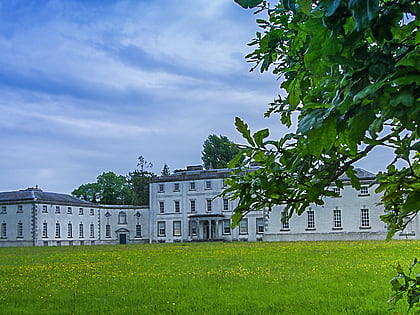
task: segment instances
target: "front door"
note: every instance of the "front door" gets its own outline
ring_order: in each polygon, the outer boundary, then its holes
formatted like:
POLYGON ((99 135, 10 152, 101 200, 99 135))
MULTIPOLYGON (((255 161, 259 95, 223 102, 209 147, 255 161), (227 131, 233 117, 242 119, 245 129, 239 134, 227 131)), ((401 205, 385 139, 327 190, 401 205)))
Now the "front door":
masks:
POLYGON ((208 221, 205 221, 203 224, 203 239, 205 240, 209 240, 210 238, 210 229, 208 221))
POLYGON ((127 238, 125 233, 121 233, 120 235, 119 233, 119 243, 122 244, 126 244, 127 242, 127 238))

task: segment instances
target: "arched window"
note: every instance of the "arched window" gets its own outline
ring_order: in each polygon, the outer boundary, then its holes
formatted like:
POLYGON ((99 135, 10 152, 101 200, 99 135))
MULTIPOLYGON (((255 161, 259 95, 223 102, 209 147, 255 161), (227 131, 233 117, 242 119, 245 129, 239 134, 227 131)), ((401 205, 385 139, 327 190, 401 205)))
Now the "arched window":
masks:
POLYGON ((127 224, 127 216, 125 212, 121 211, 120 213, 119 211, 118 218, 118 224, 127 224))

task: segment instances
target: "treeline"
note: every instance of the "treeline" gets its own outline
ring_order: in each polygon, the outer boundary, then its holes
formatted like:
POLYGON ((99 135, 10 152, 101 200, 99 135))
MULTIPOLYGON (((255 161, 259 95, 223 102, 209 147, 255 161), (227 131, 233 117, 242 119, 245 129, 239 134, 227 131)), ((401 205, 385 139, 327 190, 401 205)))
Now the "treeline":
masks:
MULTIPOLYGON (((151 171, 153 164, 147 161, 143 156, 139 156, 136 170, 132 171, 127 175, 118 175, 111 171, 103 173, 96 178, 96 182, 84 184, 73 190, 72 195, 87 201, 101 204, 118 205, 149 205, 149 184, 153 177, 158 176, 151 171)), ((212 134, 204 141, 202 155, 203 166, 207 169, 215 169, 226 168, 230 160, 234 158, 239 151, 236 145, 225 136, 219 136, 212 134)), ((160 175, 165 176, 172 174, 167 164, 164 165, 160 175)))
MULTIPOLYGON (((150 171, 152 163, 146 161, 143 156, 138 157, 137 169, 131 172, 127 175, 118 175, 113 172, 104 172, 96 178, 96 182, 84 184, 73 190, 72 195, 87 201, 101 204, 122 205, 149 205, 149 184, 151 180, 156 174, 150 171)), ((170 175, 169 167, 165 164, 162 170, 162 175, 170 175)))

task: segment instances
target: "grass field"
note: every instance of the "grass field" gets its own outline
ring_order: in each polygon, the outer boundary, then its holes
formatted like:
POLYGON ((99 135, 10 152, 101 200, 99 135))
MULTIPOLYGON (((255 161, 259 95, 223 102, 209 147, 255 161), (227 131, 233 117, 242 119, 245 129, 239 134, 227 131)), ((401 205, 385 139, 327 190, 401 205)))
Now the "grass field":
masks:
MULTIPOLYGON (((391 292, 388 282, 396 272, 390 267, 399 261, 403 266, 408 266, 414 257, 420 255, 420 241, 369 242, 231 243, 210 243, 98 246, 18 248, 0 248, 0 314, 251 314, 386 314, 389 307, 386 302, 391 292)), ((405 302, 401 303, 399 311, 406 311, 405 302)))

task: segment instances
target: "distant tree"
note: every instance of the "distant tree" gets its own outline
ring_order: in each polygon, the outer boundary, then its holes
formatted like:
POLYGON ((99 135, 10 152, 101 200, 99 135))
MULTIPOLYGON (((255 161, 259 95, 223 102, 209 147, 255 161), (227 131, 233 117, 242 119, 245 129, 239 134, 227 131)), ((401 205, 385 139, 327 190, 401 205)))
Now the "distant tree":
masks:
POLYGON ((98 184, 99 183, 87 183, 89 184, 84 184, 78 187, 77 189, 73 190, 71 194, 79 198, 87 201, 96 203, 99 202, 100 196, 100 188, 98 184))
POLYGON ((121 175, 117 175, 112 172, 107 172, 102 174, 97 177, 97 182, 100 188, 100 204, 130 204, 131 199, 131 192, 125 176, 121 175))
POLYGON ((229 165, 227 164, 240 152, 237 146, 225 136, 222 135, 218 136, 213 134, 208 136, 203 145, 202 160, 206 169, 217 169, 225 168, 229 165))
POLYGON ((167 164, 165 163, 161 172, 162 177, 163 176, 167 176, 170 175, 170 170, 167 164))
POLYGON ((96 182, 94 183, 83 184, 72 192, 72 195, 88 201, 103 204, 117 205, 120 204, 130 204, 132 199, 132 193, 125 177, 121 175, 117 175, 112 172, 105 172, 98 176, 96 182))
POLYGON ((149 205, 149 184, 151 180, 155 175, 155 174, 147 170, 154 166, 153 164, 145 160, 144 156, 139 156, 137 166, 139 168, 132 172, 127 175, 127 181, 129 186, 132 193, 131 199, 131 203, 135 205, 149 205))

